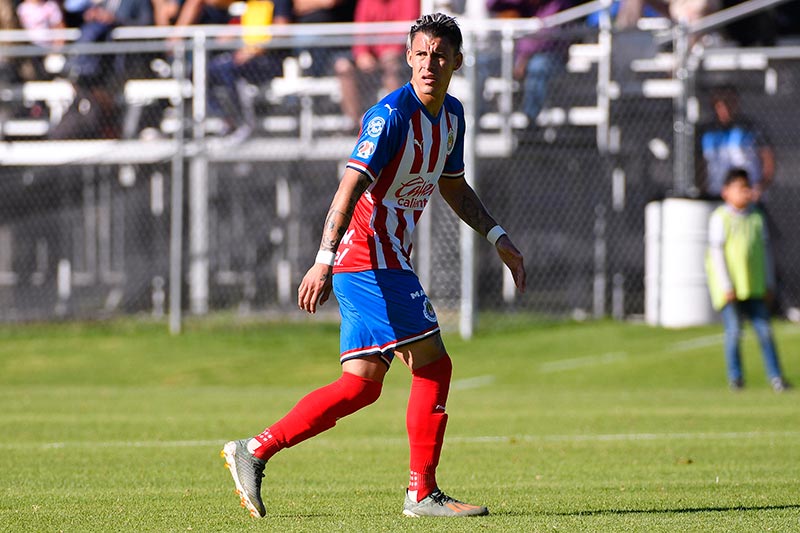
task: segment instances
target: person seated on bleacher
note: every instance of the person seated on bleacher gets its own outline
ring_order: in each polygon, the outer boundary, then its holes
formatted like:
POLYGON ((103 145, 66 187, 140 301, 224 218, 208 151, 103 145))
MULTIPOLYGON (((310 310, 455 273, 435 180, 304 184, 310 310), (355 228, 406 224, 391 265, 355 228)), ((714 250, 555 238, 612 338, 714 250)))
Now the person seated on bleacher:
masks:
MULTIPOLYGON (((135 76, 132 70, 141 66, 142 55, 126 54, 87 54, 74 55, 68 58, 64 73, 72 80, 76 88, 77 97, 59 123, 50 132, 50 138, 59 139, 100 138, 117 138, 120 124, 116 98, 122 84, 128 77, 135 76)), ((80 28, 81 34, 76 43, 88 43, 109 41, 114 28, 121 26, 149 26, 153 24, 153 12, 150 0, 99 0, 83 11, 83 22, 80 28)))
MULTIPOLYGON (((26 58, 13 57, 0 53, 0 90, 35 78, 35 70, 30 60, 26 58)), ((14 5, 14 0, 0 0, 0 31, 7 30, 20 30, 20 25, 14 5)), ((21 102, 9 103, 3 102, 0 106, 0 122, 10 118, 26 115, 29 111, 21 102)))
MULTIPOLYGON (((348 117, 357 116, 360 108, 359 93, 353 76, 349 75, 352 69, 351 58, 351 51, 349 47, 312 47, 307 50, 312 60, 311 66, 307 69, 305 73, 312 76, 328 76, 334 73, 339 79, 342 95, 341 110, 348 117)), ((354 21, 354 16, 356 0, 292 0, 294 23, 345 23, 354 21)), ((360 122, 358 120, 350 125, 353 131, 357 131, 360 122)))
POLYGON ((23 0, 17 7, 17 14, 22 28, 31 31, 32 35, 32 43, 45 48, 49 48, 54 45, 58 45, 63 43, 63 41, 53 41, 43 36, 41 30, 60 29, 65 27, 63 15, 59 4, 52 0, 23 0))
POLYGON ((33 64, 36 70, 37 79, 45 79, 50 77, 44 66, 44 55, 53 49, 63 45, 63 40, 51 40, 43 35, 47 30, 56 29, 61 29, 65 27, 63 14, 59 5, 53 0, 23 0, 17 7, 17 14, 22 28, 31 32, 31 43, 42 48, 42 56, 33 58, 33 64))
POLYGON ((224 121, 223 134, 228 142, 235 143, 242 142, 253 133, 255 126, 255 117, 244 111, 237 87, 238 80, 243 79, 252 84, 262 84, 273 78, 281 75, 283 61, 287 55, 285 51, 265 48, 263 45, 269 40, 270 36, 255 32, 248 32, 248 28, 256 28, 273 24, 289 24, 291 19, 291 0, 248 0, 240 22, 244 31, 243 38, 244 46, 232 52, 227 52, 217 55, 210 61, 208 71, 209 85, 208 102, 210 115, 219 115, 224 121))
MULTIPOLYGON (((643 15, 644 10, 647 5, 677 24, 690 25, 704 17, 719 10, 722 5, 721 0, 622 0, 616 20, 616 27, 622 30, 635 28, 638 21, 643 15)), ((689 40, 692 46, 701 39, 703 35, 695 35, 689 40)))
MULTIPOLYGON (((10 57, 4 54, 0 54, 0 87, 6 85, 18 83, 24 80, 35 79, 36 75, 33 67, 31 63, 28 59, 15 57, 10 57)), ((22 28, 16 12, 14 0, 0 0, 0 31, 5 30, 18 30, 22 28)))
MULTIPOLYGON (((405 55, 406 49, 405 43, 391 44, 370 44, 369 38, 357 40, 352 49, 352 63, 341 63, 339 73, 343 88, 342 110, 354 124, 360 124, 363 113, 383 96, 403 85, 408 77, 405 55)), ((365 23, 393 21, 413 21, 420 17, 420 3, 403 0, 357 0, 354 22, 365 23)))
MULTIPOLYGON (((516 41, 513 74, 514 78, 521 81, 523 95, 521 104, 522 110, 528 118, 530 132, 534 132, 536 119, 543 107, 549 91, 550 80, 562 70, 566 64, 569 42, 558 37, 553 30, 544 29, 531 35, 522 37, 516 41)), ((487 0, 487 10, 496 18, 525 18, 532 17, 543 18, 564 10, 572 6, 571 0, 487 0)))
POLYGON ((156 24, 165 25, 174 19, 174 25, 179 26, 203 24, 228 24, 232 19, 229 9, 234 0, 155 0, 154 5, 158 14, 156 24))

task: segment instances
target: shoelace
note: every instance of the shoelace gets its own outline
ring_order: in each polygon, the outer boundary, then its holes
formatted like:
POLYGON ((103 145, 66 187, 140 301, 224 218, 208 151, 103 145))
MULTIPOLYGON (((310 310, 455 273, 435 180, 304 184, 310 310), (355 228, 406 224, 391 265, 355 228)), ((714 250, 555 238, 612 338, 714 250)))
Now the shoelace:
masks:
POLYGON ((262 480, 265 476, 264 472, 265 468, 265 464, 260 461, 254 457, 251 460, 251 465, 256 475, 256 479, 255 480, 257 489, 260 489, 262 480))
POLYGON ((457 501, 440 491, 435 492, 430 494, 430 498, 436 503, 441 506, 443 506, 447 503, 453 502, 457 501))

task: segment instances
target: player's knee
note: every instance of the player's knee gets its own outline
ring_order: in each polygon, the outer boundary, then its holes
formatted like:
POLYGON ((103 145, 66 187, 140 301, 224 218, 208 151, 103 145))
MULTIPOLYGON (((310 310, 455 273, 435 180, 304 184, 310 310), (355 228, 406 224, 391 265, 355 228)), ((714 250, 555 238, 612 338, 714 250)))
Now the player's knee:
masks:
POLYGON ((363 401, 365 406, 374 403, 380 397, 382 390, 382 383, 373 380, 369 380, 369 383, 365 385, 364 390, 362 394, 363 401))
POLYGON ((359 407, 364 407, 373 403, 379 398, 382 390, 382 382, 348 373, 343 373, 341 380, 344 382, 346 393, 352 403, 359 407))

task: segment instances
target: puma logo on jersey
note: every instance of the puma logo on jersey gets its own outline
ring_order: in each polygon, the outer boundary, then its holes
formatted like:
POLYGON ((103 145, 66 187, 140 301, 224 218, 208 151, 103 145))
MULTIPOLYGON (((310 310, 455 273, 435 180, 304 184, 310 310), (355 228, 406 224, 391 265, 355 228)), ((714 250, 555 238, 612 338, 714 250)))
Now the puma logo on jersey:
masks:
POLYGON ((397 110, 397 108, 393 108, 388 104, 384 104, 384 108, 385 106, 387 108, 389 112, 389 116, 391 116, 392 112, 396 110, 397 110))

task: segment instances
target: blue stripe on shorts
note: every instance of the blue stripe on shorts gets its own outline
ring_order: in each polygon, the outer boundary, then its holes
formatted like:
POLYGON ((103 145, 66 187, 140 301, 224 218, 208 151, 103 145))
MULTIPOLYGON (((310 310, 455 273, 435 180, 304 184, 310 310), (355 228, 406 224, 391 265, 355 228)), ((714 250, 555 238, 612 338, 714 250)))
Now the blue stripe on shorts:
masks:
POLYGON ((432 335, 439 331, 439 326, 433 306, 422 288, 416 275, 412 271, 379 269, 359 272, 343 272, 335 274, 333 278, 334 293, 338 301, 341 317, 340 340, 340 361, 372 355, 379 355, 388 366, 394 357, 394 348, 432 335))

